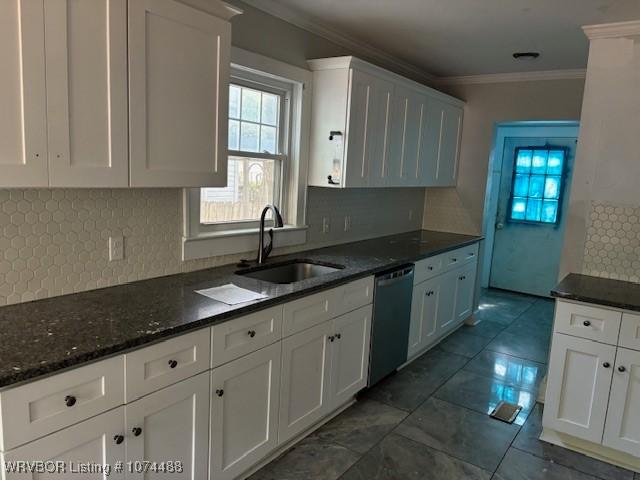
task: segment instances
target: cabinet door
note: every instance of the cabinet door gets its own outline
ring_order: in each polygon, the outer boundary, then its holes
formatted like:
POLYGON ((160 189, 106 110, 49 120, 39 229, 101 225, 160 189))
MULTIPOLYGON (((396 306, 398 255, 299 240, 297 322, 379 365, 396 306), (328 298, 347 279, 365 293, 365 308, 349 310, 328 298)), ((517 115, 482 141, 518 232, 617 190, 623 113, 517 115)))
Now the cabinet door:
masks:
POLYGON ((130 173, 132 186, 196 187, 203 186, 225 186, 227 179, 227 131, 230 52, 230 23, 212 15, 173 0, 130 0, 128 17, 130 138, 130 173))
POLYGON ((391 119, 392 97, 394 89, 393 84, 377 78, 373 83, 373 87, 371 100, 369 108, 368 132, 367 136, 368 140, 369 174, 368 185, 371 187, 381 187, 388 186, 389 182, 389 166, 390 162, 389 151, 389 145, 391 125, 391 119))
POLYGON ((437 159, 437 168, 436 181, 438 186, 455 186, 456 182, 458 165, 459 147, 462 124, 462 108, 454 105, 444 104, 442 108, 440 138, 437 159))
POLYGON ((126 0, 46 0, 45 6, 47 105, 50 185, 54 187, 124 187, 128 185, 127 91, 126 76, 126 0))
POLYGON ((280 400, 279 442, 283 443, 305 430, 330 411, 329 396, 331 357, 329 336, 334 334, 334 326, 333 321, 329 320, 317 326, 282 340, 282 376, 280 400))
POLYGON ((603 445, 640 457, 640 352, 619 348, 617 352, 616 364, 613 376, 603 440, 603 445))
POLYGON ((393 98, 389 146, 388 186, 416 186, 421 184, 423 175, 422 170, 422 148, 423 118, 426 113, 426 106, 425 97, 417 92, 403 87, 396 87, 393 98))
POLYGON ((0 78, 0 166, 0 187, 48 187, 46 111, 43 12, 43 0, 2 0, 0 4, 0 63, 2 67, 0 78))
POLYGON ((412 301, 410 336, 408 354, 409 358, 426 348, 436 340, 438 335, 437 322, 439 311, 439 306, 441 295, 441 282, 439 276, 429 281, 426 281, 414 287, 412 301))
POLYGON ((332 396, 330 409, 333 410, 349 401, 357 392, 366 387, 368 378, 369 352, 371 329, 372 306, 369 305, 335 319, 332 347, 331 376, 331 388, 332 396))
POLYGON ((449 331, 457 325, 456 304, 456 297, 458 277, 458 272, 454 271, 450 271, 436 278, 440 284, 440 293, 438 297, 438 309, 436 317, 437 331, 435 336, 439 337, 449 331))
POLYGON ((124 407, 118 408, 52 434, 2 454, 3 462, 32 461, 30 462, 43 461, 59 462, 66 467, 66 476, 63 472, 35 473, 14 473, 6 472, 2 478, 8 480, 28 479, 49 480, 64 478, 81 478, 85 480, 103 480, 124 479, 124 473, 113 470, 99 473, 73 473, 70 469, 71 463, 88 465, 110 466, 112 468, 119 462, 125 462, 125 434, 124 407))
POLYGON ((550 360, 543 422, 544 426, 595 443, 601 443, 603 434, 616 351, 616 347, 561 334, 554 334, 550 360))
POLYGON ((464 322, 468 317, 472 315, 473 311, 475 291, 476 261, 462 268, 457 270, 456 299, 455 314, 457 324, 464 322))
POLYGON ((281 354, 281 344, 277 343, 212 370, 211 439, 211 477, 220 480, 233 479, 263 458, 277 446, 277 420, 279 397, 281 354))
POLYGON ((143 479, 160 479, 169 477, 176 480, 183 479, 207 478, 209 449, 208 427, 209 423, 209 373, 206 372, 149 395, 126 406, 127 440, 127 462, 180 462, 182 469, 168 474, 167 472, 127 473, 127 478, 143 479))

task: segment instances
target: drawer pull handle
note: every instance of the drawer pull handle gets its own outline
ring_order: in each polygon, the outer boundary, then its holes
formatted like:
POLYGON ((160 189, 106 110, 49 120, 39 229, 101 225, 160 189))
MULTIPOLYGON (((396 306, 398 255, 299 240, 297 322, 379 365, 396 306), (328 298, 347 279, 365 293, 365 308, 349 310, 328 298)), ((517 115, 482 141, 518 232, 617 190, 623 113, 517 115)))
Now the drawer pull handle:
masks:
POLYGON ((138 427, 134 427, 132 430, 133 435, 136 437, 140 436, 142 433, 142 428, 138 427))
POLYGON ((341 335, 340 333, 336 333, 335 335, 336 339, 339 339, 337 340, 341 339, 341 335))
POLYGON ((627 370, 626 369, 625 367, 621 365, 621 366, 618 367, 618 371, 622 373, 623 373, 627 370))
POLYGON ((604 368, 610 368, 610 363, 608 362, 604 362, 603 365, 604 368))
POLYGON ((255 337, 256 333, 256 331, 254 330, 250 330, 249 329, 248 334, 251 338, 255 337))
POLYGON ((432 271, 433 270, 433 266, 428 266, 428 268, 427 266, 428 270, 432 271))
POLYGON ((76 404, 77 400, 75 396, 69 395, 67 396, 66 396, 64 400, 67 407, 72 407, 76 404))
POLYGON ((118 445, 122 444, 124 441, 124 436, 122 435, 115 435, 114 438, 114 442, 118 445))
POLYGON ((217 389, 215 392, 218 397, 222 397, 224 394, 224 390, 222 389, 217 389))
POLYGON ((335 338, 336 337, 332 335, 328 337, 328 339, 330 342, 334 342, 335 338))
POLYGON ((466 278, 466 276, 461 276, 460 275, 459 280, 465 280, 466 278))
POLYGON ((176 360, 169 360, 168 365, 169 365, 171 369, 173 369, 177 367, 178 363, 176 360))
POLYGON ((457 258, 452 258, 452 260, 451 258, 452 262, 455 262, 453 263, 457 262, 457 258))
POLYGON ((587 320, 586 319, 583 323, 584 326, 587 327, 591 326, 591 322, 587 320))

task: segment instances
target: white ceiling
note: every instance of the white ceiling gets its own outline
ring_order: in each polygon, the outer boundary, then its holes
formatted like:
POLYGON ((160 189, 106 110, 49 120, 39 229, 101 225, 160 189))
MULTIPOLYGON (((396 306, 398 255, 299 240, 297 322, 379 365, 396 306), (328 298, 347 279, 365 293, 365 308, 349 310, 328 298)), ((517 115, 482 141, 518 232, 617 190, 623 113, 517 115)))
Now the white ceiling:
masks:
MULTIPOLYGON (((640 0, 269 0, 269 4, 274 4, 319 25, 351 37, 437 76, 452 76, 585 68, 587 63, 588 42, 581 29, 583 25, 640 19, 640 0), (517 51, 540 51, 541 57, 534 61, 515 61, 511 54, 517 51)), ((260 8, 261 0, 249 2, 260 8)))

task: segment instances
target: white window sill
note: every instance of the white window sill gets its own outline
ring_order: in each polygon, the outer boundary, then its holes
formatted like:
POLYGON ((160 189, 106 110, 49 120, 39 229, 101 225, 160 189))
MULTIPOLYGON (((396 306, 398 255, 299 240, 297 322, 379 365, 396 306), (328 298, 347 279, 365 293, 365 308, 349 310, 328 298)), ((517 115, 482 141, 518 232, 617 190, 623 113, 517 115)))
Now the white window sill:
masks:
MULTIPOLYGON (((232 230, 204 234, 191 238, 183 237, 182 246, 182 260, 191 260, 233 254, 258 251, 259 228, 250 228, 252 229, 232 230)), ((300 226, 286 225, 285 227, 274 229, 274 248, 306 244, 308 226, 300 226)), ((265 241, 268 242, 266 233, 271 227, 265 227, 265 241)))

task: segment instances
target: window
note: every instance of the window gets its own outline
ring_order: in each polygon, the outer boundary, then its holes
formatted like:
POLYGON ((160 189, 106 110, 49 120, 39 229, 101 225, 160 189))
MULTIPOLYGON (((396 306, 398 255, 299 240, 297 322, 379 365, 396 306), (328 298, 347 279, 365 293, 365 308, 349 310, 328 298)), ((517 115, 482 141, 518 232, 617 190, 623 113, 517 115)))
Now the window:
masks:
POLYGON ((235 227, 248 226, 258 219, 264 206, 269 203, 276 203, 282 211, 281 201, 286 175, 285 167, 287 146, 288 105, 292 94, 285 86, 270 81, 268 86, 236 76, 232 78, 229 94, 228 175, 227 188, 202 188, 200 195, 200 224, 205 225, 231 223, 236 223, 235 227))
POLYGON ((556 224, 559 220, 559 208, 563 184, 563 176, 566 153, 566 149, 554 147, 521 147, 516 149, 516 153, 512 191, 510 219, 514 221, 533 223, 556 224))

